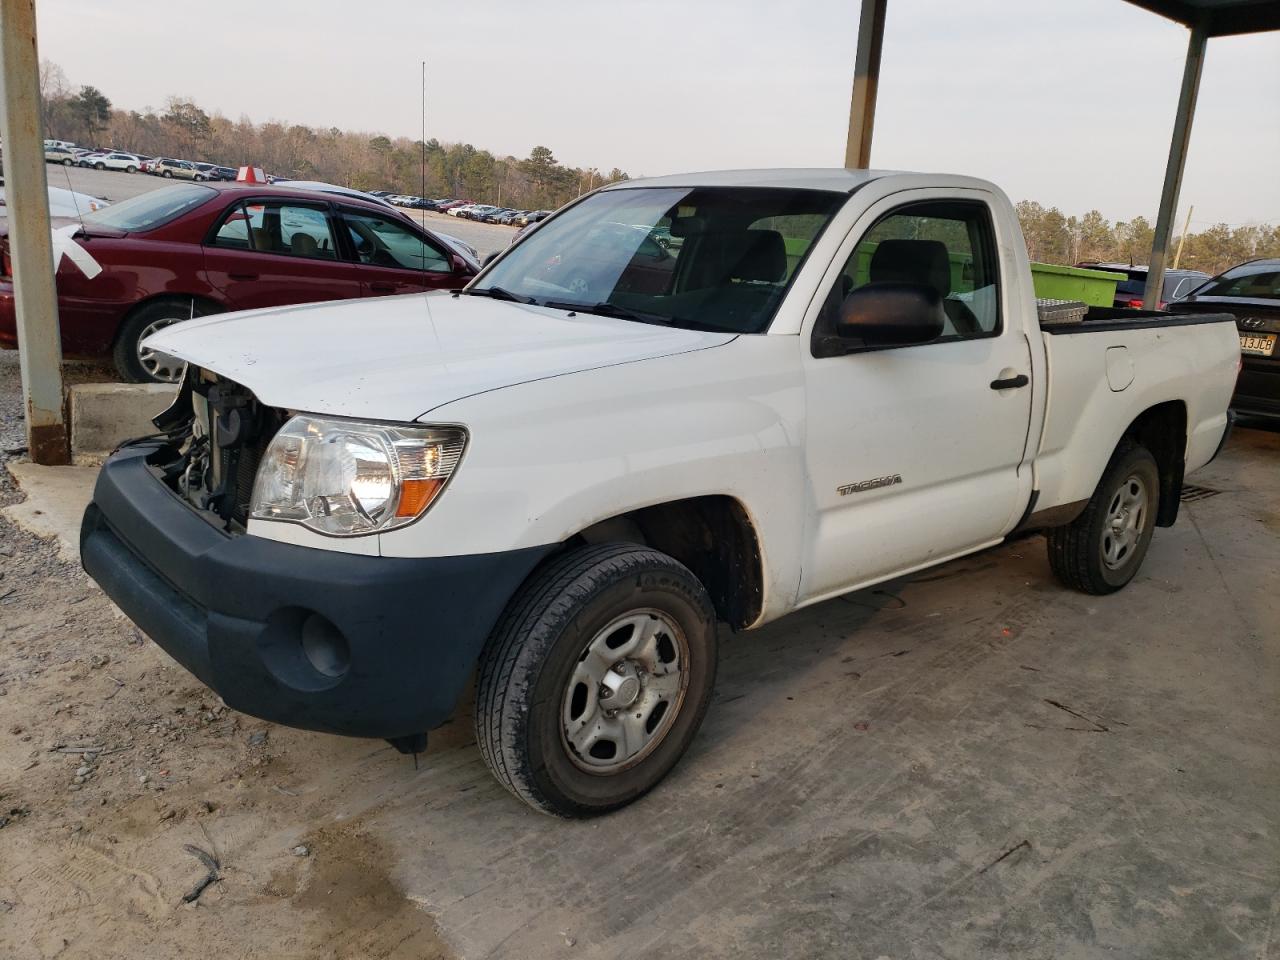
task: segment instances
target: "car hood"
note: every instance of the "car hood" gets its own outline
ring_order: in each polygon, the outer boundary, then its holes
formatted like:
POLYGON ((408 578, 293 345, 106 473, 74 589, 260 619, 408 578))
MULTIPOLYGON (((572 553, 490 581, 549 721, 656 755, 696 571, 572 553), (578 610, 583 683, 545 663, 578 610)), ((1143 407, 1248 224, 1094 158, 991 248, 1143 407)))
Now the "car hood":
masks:
POLYGON ((716 347, 734 340, 735 334, 687 330, 499 301, 483 297, 434 293, 286 307, 210 316, 173 325, 147 338, 147 345, 248 387, 261 402, 273 407, 377 420, 412 421, 451 401, 512 385, 604 367, 716 347))

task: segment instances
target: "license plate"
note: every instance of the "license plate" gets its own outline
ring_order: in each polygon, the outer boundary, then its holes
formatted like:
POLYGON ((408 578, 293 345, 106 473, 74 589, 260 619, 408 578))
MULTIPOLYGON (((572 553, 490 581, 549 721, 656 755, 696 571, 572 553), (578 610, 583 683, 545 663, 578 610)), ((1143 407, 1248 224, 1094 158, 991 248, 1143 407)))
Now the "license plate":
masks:
POLYGON ((1277 337, 1273 334, 1240 334, 1240 351, 1244 353, 1265 356, 1270 356, 1273 352, 1277 337))

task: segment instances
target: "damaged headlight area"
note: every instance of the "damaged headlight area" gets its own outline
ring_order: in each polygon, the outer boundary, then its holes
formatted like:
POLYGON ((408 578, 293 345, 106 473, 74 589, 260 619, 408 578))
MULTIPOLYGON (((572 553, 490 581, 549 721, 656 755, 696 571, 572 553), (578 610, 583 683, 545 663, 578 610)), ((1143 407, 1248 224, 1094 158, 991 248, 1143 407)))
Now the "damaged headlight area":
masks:
POLYGON ((296 522, 326 535, 353 536, 389 530, 410 523, 423 514, 444 488, 462 456, 468 435, 461 427, 392 425, 298 415, 289 420, 273 437, 258 467, 250 507, 250 519, 296 522))

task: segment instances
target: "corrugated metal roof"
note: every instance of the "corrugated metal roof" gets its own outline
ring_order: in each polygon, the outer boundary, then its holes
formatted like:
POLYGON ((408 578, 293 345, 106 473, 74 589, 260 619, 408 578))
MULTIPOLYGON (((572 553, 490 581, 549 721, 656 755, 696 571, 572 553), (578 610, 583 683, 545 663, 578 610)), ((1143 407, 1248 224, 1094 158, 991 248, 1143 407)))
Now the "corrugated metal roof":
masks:
POLYGON ((1203 24, 1209 36, 1235 35, 1280 30, 1280 3, 1275 0, 1127 0, 1133 4, 1189 26, 1203 24))

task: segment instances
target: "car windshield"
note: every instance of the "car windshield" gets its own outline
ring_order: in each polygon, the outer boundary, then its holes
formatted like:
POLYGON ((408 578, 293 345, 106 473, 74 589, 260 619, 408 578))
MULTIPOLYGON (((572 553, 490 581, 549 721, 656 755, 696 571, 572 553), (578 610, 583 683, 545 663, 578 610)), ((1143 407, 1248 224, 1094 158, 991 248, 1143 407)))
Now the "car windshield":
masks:
POLYGON ((171 186, 148 192, 83 216, 84 222, 131 232, 143 232, 162 225, 207 201, 218 193, 211 188, 193 184, 171 186))
POLYGON ((610 189, 583 200, 529 233, 471 287, 468 292, 667 325, 748 333, 766 330, 808 250, 846 198, 844 194, 809 190, 761 188, 649 188, 610 189))
POLYGON ((1197 296, 1238 297, 1243 298, 1280 300, 1280 266, 1248 266, 1233 269, 1210 281, 1195 291, 1197 296))

